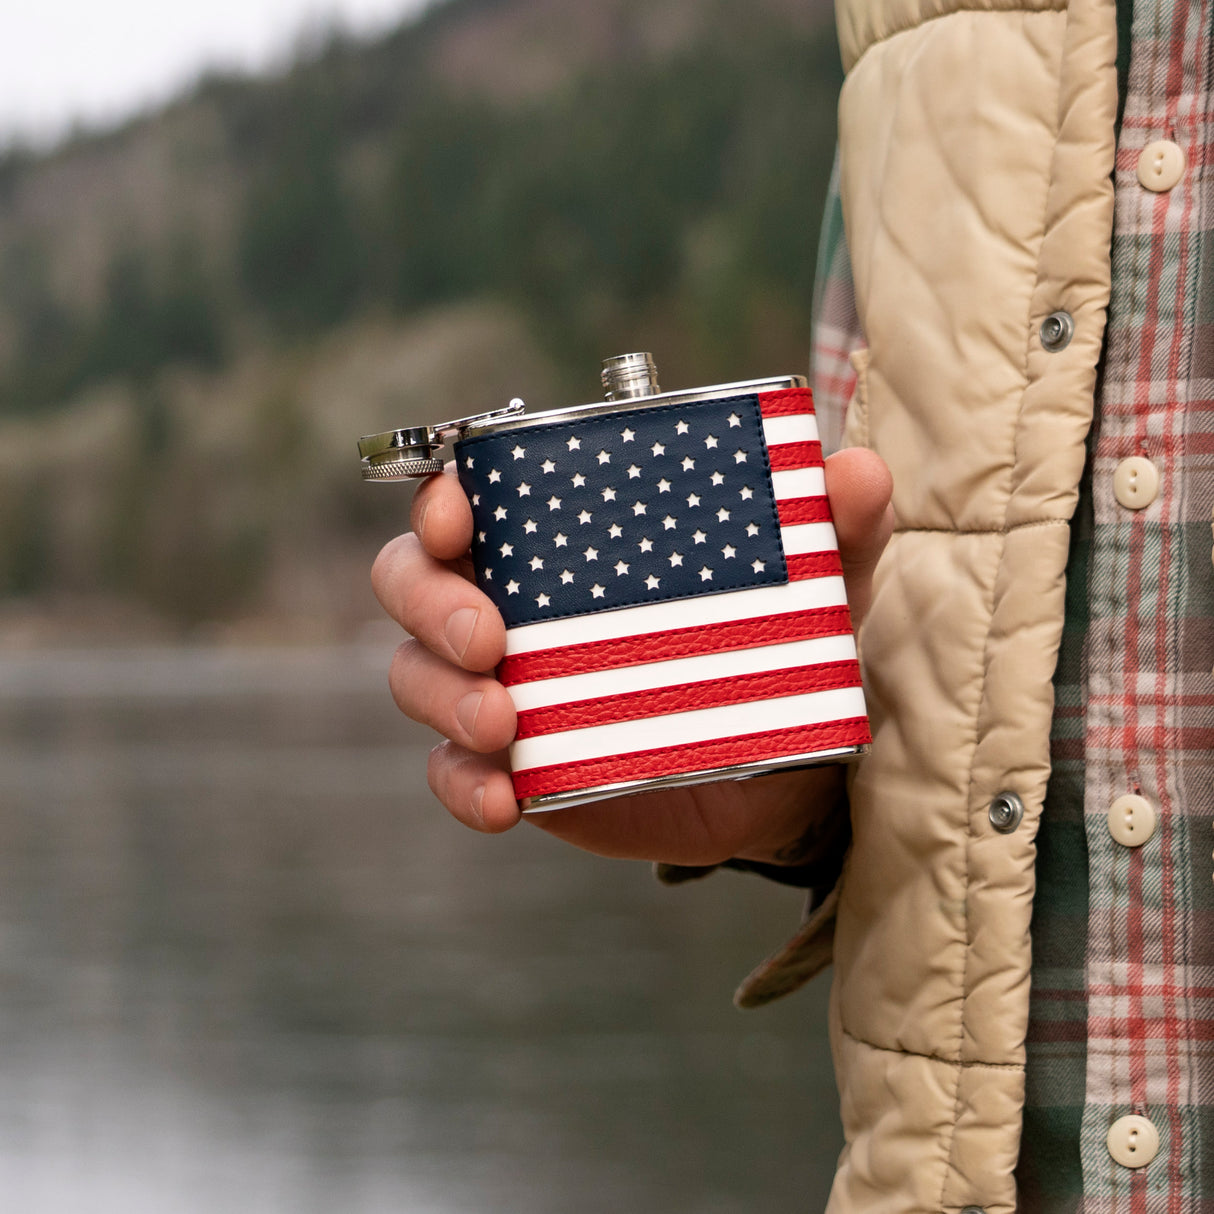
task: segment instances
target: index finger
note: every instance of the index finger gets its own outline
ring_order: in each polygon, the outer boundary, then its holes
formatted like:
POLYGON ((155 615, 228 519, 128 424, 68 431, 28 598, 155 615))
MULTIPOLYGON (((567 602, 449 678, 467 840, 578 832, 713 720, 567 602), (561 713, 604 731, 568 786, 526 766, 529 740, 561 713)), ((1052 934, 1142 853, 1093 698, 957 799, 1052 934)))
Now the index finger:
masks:
POLYGON ((411 508, 411 526, 428 553, 439 560, 455 560, 467 552, 471 543, 473 523, 471 507, 457 479, 454 462, 449 462, 442 474, 429 477, 417 490, 411 508))

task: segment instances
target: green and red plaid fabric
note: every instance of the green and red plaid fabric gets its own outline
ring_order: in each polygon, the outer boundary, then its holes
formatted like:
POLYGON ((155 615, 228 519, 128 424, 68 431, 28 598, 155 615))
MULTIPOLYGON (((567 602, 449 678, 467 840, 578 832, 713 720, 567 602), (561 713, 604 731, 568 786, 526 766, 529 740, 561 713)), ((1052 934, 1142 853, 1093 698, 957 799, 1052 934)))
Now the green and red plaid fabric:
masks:
MULTIPOLYGON (((1214 645, 1214 568, 1210 559, 1214 496, 1214 46, 1211 39, 1214 0, 1136 0, 1119 14, 1123 35, 1123 113, 1117 152, 1112 298, 1097 408, 1068 569, 1067 612, 1056 686, 1052 775, 1039 835, 1025 1121, 1018 1180, 1021 1214, 1072 1210, 1088 1214, 1183 1214, 1214 1210, 1214 645), (1160 1133, 1161 1150, 1152 1164, 1132 1171, 1113 1162, 1105 1143, 1110 1124, 1128 1112, 1148 1116, 1160 1133), (1158 811, 1158 826, 1148 843, 1131 850, 1112 840, 1107 815, 1114 800, 1126 792, 1145 796, 1158 811), (1170 192, 1154 194, 1140 186, 1136 169, 1141 149, 1156 139, 1171 139, 1185 151, 1187 171, 1170 192), (1123 458, 1146 456, 1162 474, 1159 497, 1140 512, 1120 506, 1113 494, 1113 473, 1123 458)), ((861 343, 836 200, 831 198, 821 254, 814 360, 818 412, 840 414, 855 383, 846 355, 861 343)))

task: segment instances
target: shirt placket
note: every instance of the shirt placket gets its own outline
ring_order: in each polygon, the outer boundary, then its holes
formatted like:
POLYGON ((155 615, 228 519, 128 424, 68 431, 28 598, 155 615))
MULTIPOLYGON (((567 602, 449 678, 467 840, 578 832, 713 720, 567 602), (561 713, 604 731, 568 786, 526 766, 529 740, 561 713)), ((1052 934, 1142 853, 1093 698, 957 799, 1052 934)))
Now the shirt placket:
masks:
POLYGON ((1187 532, 1194 506, 1195 429, 1190 408, 1190 377, 1206 218, 1203 196, 1207 142, 1209 4, 1135 0, 1127 101, 1117 154, 1112 298, 1092 465, 1093 534, 1085 653, 1085 823, 1089 860, 1089 925, 1087 955, 1088 1039, 1082 1154, 1086 1210, 1130 1211, 1203 1195, 1195 1047, 1201 1035, 1193 1001, 1203 982, 1193 967, 1194 829, 1204 799, 1189 792, 1200 771, 1185 759, 1184 736, 1201 710, 1183 643, 1196 592, 1187 532))

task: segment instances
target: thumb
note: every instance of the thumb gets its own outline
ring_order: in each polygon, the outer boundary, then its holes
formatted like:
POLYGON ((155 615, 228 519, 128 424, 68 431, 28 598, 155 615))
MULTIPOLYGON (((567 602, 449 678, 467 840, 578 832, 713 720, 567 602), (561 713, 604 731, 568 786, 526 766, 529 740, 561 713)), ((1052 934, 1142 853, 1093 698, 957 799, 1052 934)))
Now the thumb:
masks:
POLYGON ((864 448, 850 448, 831 455, 825 462, 826 486, 837 533, 844 575, 854 627, 858 630, 870 604, 873 570, 893 531, 894 517, 890 501, 893 484, 888 467, 876 453, 864 448))

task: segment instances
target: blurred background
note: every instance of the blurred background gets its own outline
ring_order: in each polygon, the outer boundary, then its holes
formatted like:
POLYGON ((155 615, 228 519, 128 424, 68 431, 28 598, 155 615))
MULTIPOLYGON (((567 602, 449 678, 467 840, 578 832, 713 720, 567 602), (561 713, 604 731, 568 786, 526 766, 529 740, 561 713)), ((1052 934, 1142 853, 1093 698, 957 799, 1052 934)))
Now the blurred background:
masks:
POLYGON ((824 1027, 825 982, 764 1012, 736 1013, 732 986, 796 926, 800 896, 733 873, 664 891, 644 867, 574 855, 529 827, 485 840, 449 823, 424 786, 426 735, 395 713, 384 684, 396 631, 381 619, 367 580, 374 552, 407 522, 408 489, 360 483, 354 441, 361 434, 495 407, 518 395, 540 409, 596 399, 599 359, 631 349, 653 349, 667 389, 806 369, 816 235, 831 164, 839 70, 828 0, 355 0, 319 9, 303 0, 214 0, 205 6, 54 2, 0 21, 0 1194, 21 1212, 397 1211, 403 1214, 716 1214, 820 1209, 840 1142, 824 1027))

